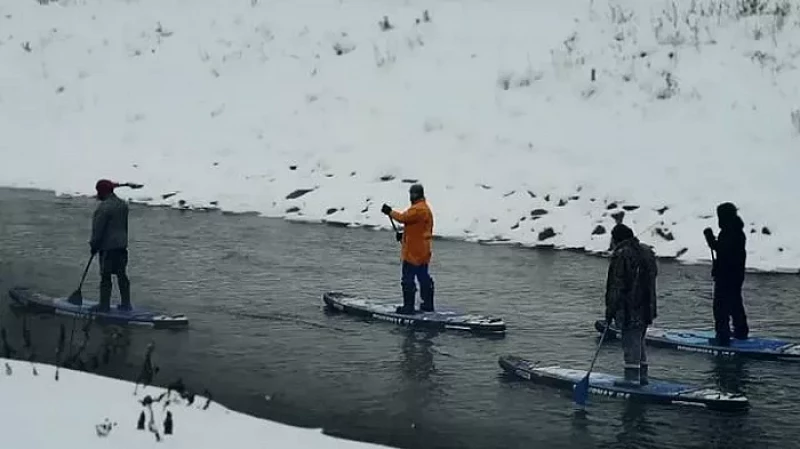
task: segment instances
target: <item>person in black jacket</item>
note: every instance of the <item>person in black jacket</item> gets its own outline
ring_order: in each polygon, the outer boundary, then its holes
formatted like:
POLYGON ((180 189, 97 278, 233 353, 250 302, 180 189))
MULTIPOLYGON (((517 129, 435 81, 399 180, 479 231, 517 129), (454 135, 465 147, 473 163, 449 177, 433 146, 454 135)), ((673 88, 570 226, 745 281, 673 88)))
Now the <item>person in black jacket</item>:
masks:
POLYGON ((736 206, 729 202, 720 204, 717 208, 718 223, 721 230, 717 239, 709 227, 704 230, 705 237, 710 248, 716 255, 712 268, 712 276, 714 280, 714 287, 713 310, 715 325, 715 339, 710 343, 722 346, 729 346, 731 337, 730 320, 733 321, 733 338, 743 340, 748 338, 749 332, 746 315, 743 303, 742 288, 745 275, 746 253, 746 237, 743 230, 744 224, 742 220, 738 215, 736 206))

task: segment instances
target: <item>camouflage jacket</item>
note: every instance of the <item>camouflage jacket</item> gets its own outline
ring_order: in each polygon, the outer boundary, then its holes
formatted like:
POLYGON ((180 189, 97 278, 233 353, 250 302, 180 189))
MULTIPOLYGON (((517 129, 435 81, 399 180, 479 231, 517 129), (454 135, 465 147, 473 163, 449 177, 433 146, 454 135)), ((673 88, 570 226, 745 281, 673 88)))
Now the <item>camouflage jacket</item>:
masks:
POLYGON ((619 244, 612 253, 608 271, 606 290, 606 319, 613 318, 620 329, 628 329, 652 324, 657 315, 657 303, 656 280, 658 270, 655 255, 651 248, 639 242, 635 237, 619 244))

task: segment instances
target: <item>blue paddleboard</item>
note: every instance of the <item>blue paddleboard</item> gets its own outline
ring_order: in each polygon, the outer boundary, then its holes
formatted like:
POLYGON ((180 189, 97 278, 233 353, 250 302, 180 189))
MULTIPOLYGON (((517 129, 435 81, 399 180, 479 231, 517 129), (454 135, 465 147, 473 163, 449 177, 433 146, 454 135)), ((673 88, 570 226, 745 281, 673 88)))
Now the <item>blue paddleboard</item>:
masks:
MULTIPOLYGON (((646 343, 654 346, 671 348, 686 351, 728 356, 739 356, 758 359, 791 361, 800 362, 800 344, 773 338, 752 336, 746 340, 731 339, 730 346, 724 346, 712 345, 708 340, 714 337, 714 331, 683 329, 663 329, 655 327, 648 327, 645 339, 646 343)), ((619 329, 611 325, 606 337, 618 337, 619 329)), ((595 323, 596 330, 601 333, 605 330, 605 322, 598 319, 595 323)))
POLYGON ((134 306, 132 310, 128 311, 118 310, 113 304, 109 312, 91 312, 90 308, 98 304, 98 301, 83 299, 82 305, 79 306, 69 303, 65 297, 53 297, 22 287, 16 287, 9 290, 9 297, 20 306, 44 312, 70 316, 91 317, 97 322, 110 324, 147 326, 157 328, 170 328, 188 326, 188 318, 182 314, 168 314, 134 306))
MULTIPOLYGON (((637 387, 616 386, 614 382, 623 380, 622 376, 593 371, 589 378, 589 393, 602 396, 618 398, 633 401, 669 404, 701 406, 709 409, 731 411, 746 410, 749 406, 749 400, 743 395, 727 393, 711 387, 676 383, 650 379, 648 385, 637 387)), ((500 356, 498 363, 507 372, 517 377, 533 382, 565 389, 573 389, 586 376, 586 371, 555 366, 539 366, 535 363, 513 355, 500 356)))
POLYGON ((364 297, 342 292, 331 292, 323 293, 323 301, 329 309, 364 317, 372 318, 410 327, 463 330, 479 333, 496 334, 504 334, 506 326, 502 318, 489 317, 484 315, 470 314, 446 310, 437 310, 433 312, 418 312, 412 315, 395 313, 396 307, 402 305, 401 303, 388 303, 374 301, 364 297))

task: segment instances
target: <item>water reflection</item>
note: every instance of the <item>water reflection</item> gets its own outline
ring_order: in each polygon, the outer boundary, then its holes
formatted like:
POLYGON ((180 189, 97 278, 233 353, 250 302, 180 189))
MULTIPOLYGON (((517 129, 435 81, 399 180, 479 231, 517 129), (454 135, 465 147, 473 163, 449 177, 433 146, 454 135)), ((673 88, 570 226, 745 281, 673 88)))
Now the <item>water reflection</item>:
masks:
POLYGON ((732 357, 718 356, 713 358, 712 367, 710 371, 711 378, 722 391, 741 394, 746 394, 747 386, 749 383, 749 370, 747 365, 748 361, 740 357, 732 357))
POLYGON ((767 447, 767 443, 764 439, 764 430, 753 424, 746 412, 731 413, 719 412, 717 413, 705 413, 706 417, 694 421, 698 429, 697 435, 698 447, 734 449, 743 449, 754 447, 753 442, 759 441, 767 447))
POLYGON ((620 445, 619 447, 631 448, 648 447, 653 444, 657 433, 654 425, 648 420, 648 404, 634 401, 626 401, 622 411, 620 431, 616 435, 616 440, 620 445))
POLYGON ((572 422, 572 431, 570 437, 570 442, 572 447, 577 447, 586 448, 597 447, 597 440, 592 432, 592 424, 596 424, 590 419, 590 415, 586 409, 576 409, 573 411, 572 422))
POLYGON ((426 389, 431 375, 435 370, 434 355, 432 348, 434 344, 432 340, 440 332, 436 331, 407 329, 403 341, 401 349, 402 350, 401 369, 405 379, 409 381, 411 385, 423 387, 426 389))
POLYGON ((401 345, 399 369, 399 383, 395 396, 398 400, 398 406, 399 415, 395 418, 405 423, 401 426, 403 436, 410 439, 415 445, 424 446, 426 436, 431 429, 426 425, 430 423, 432 416, 428 416, 435 393, 435 383, 432 378, 436 370, 432 340, 439 332, 408 328, 399 331, 404 334, 401 345))

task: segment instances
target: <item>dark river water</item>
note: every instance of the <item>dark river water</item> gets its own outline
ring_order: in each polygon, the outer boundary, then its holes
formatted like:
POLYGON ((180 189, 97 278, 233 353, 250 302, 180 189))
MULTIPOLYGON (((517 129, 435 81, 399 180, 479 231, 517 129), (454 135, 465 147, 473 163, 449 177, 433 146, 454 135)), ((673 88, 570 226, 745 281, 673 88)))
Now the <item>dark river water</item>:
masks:
MULTIPOLYGON (((236 410, 296 425, 325 428, 326 433, 409 448, 617 448, 787 448, 799 446, 800 363, 719 360, 707 355, 650 348, 652 377, 687 382, 709 382, 747 394, 753 407, 745 414, 727 414, 689 407, 629 404, 592 395, 588 416, 574 415, 569 392, 522 383, 504 376, 496 360, 506 352, 571 367, 587 368, 597 341, 592 322, 602 315, 606 260, 577 254, 437 240, 432 268, 437 288, 437 304, 504 316, 509 326, 506 338, 490 339, 451 331, 444 333, 413 332, 394 325, 326 313, 320 300, 324 290, 341 289, 399 298, 399 251, 391 233, 299 224, 256 217, 131 206, 130 267, 134 303, 189 315, 191 324, 188 330, 177 331, 93 326, 90 349, 116 331, 126 343, 97 373, 135 381, 147 343, 155 342, 156 383, 163 385, 179 377, 199 392, 207 388, 218 401, 236 410)), ((89 221, 95 203, 91 200, 58 198, 49 193, 2 189, 0 195, 0 286, 3 292, 0 319, 13 345, 21 346, 23 317, 27 317, 40 361, 52 362, 60 323, 71 325, 72 319, 18 312, 9 306, 5 290, 23 284, 51 294, 67 295, 76 288, 88 254, 89 221)), ((749 275, 745 295, 753 332, 800 340, 800 278, 792 276, 749 275)), ((711 322, 709 269, 663 262, 661 266, 659 326, 709 327, 711 322)), ((601 351, 596 370, 621 372, 622 356, 618 343, 610 342, 601 351)), ((96 297, 98 278, 95 264, 83 289, 84 297, 96 297)))

